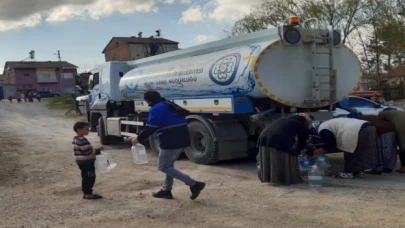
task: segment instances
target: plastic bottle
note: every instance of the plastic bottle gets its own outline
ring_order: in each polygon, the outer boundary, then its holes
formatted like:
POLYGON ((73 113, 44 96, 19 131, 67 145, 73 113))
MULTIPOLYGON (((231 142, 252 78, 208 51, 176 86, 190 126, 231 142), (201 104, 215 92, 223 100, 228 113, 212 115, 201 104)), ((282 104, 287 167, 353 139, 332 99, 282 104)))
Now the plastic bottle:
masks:
POLYGON ((305 153, 301 153, 298 157, 299 167, 300 165, 300 171, 306 171, 310 170, 311 165, 307 155, 305 153))
POLYGON ((137 145, 132 146, 131 150, 133 158, 133 162, 136 164, 143 164, 148 163, 148 158, 146 153, 146 149, 143 145, 138 143, 139 144, 135 144, 137 145))
POLYGON ((322 172, 323 175, 327 175, 329 172, 330 164, 329 162, 324 155, 320 155, 316 157, 316 164, 321 172, 322 172))
POLYGON ((116 162, 115 162, 109 154, 105 152, 100 152, 102 153, 96 156, 95 167, 98 172, 103 173, 109 172, 111 170, 117 166, 116 162))
POLYGON ((311 171, 308 172, 308 185, 311 187, 322 187, 323 183, 323 178, 322 174, 317 165, 313 165, 311 171))

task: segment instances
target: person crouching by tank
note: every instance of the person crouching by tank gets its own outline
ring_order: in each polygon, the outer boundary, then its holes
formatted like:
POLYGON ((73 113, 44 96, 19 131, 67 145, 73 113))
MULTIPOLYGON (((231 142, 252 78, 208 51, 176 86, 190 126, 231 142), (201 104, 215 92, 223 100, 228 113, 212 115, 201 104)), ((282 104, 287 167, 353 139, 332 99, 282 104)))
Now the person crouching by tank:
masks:
POLYGON ((394 110, 386 110, 388 111, 384 111, 380 112, 378 116, 384 120, 389 122, 394 125, 396 134, 397 141, 399 145, 399 151, 398 151, 401 164, 401 168, 397 170, 397 172, 405 174, 405 113, 404 111, 394 110))
POLYGON ((370 174, 380 174, 383 172, 388 173, 392 173, 392 171, 396 165, 398 153, 397 152, 397 148, 398 144, 396 139, 395 126, 389 122, 382 119, 381 117, 373 115, 359 115, 358 119, 367 121, 371 123, 376 129, 377 133, 377 143, 378 155, 382 156, 380 164, 377 168, 370 170, 364 172, 370 174))
POLYGON ((351 118, 335 118, 330 120, 322 122, 317 126, 319 136, 321 137, 324 143, 324 147, 314 150, 314 155, 324 154, 330 152, 334 152, 336 148, 340 151, 344 152, 344 172, 332 176, 336 178, 350 179, 355 177, 362 178, 364 177, 364 170, 373 169, 379 164, 379 156, 376 143, 376 128, 369 122, 362 120, 351 118))
POLYGON ((259 151, 258 158, 262 166, 267 168, 261 169, 262 175, 258 175, 262 182, 269 182, 273 184, 277 184, 288 185, 301 183, 303 181, 300 174, 298 159, 298 155, 302 152, 304 152, 307 145, 307 139, 309 135, 309 125, 311 124, 311 120, 309 116, 303 113, 292 116, 279 119, 274 122, 265 128, 261 133, 258 140, 259 151))

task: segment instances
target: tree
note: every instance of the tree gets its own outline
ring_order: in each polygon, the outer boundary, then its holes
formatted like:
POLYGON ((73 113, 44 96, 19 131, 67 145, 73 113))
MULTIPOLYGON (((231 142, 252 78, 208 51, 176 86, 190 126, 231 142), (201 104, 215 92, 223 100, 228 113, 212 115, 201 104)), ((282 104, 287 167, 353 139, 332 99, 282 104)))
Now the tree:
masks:
POLYGON ((92 64, 86 63, 82 65, 78 68, 78 72, 81 73, 86 73, 90 72, 93 68, 101 64, 94 63, 92 64))
POLYGON ((288 0, 263 0, 261 4, 252 7, 251 12, 236 22, 228 31, 223 31, 229 36, 235 36, 247 33, 250 33, 262 30, 272 26, 275 27, 284 22, 284 20, 292 15, 296 15, 303 19, 305 18, 305 12, 302 11, 302 3, 298 1, 288 0))
POLYGON ((372 83, 375 89, 379 89, 385 80, 384 78, 392 73, 395 67, 402 65, 402 59, 404 58, 405 50, 404 51, 405 43, 403 39, 405 35, 405 26, 403 21, 397 14, 396 4, 393 4, 393 1, 385 0, 367 0, 367 7, 363 10, 369 16, 369 22, 365 29, 359 30, 356 31, 357 37, 356 41, 357 45, 361 47, 361 51, 358 54, 362 56, 362 60, 365 71, 363 73, 369 82, 372 83))
POLYGON ((342 43, 346 43, 349 36, 354 31, 368 24, 369 20, 365 12, 367 6, 366 1, 362 0, 328 0, 325 4, 325 0, 309 0, 305 1, 304 9, 310 17, 318 18, 323 25, 333 25, 334 28, 340 28, 342 31, 342 43))
POLYGON ((301 21, 314 17, 319 19, 321 26, 332 25, 336 28, 342 28, 343 43, 345 43, 350 34, 357 29, 366 25, 369 21, 367 16, 364 11, 367 5, 365 0, 304 0, 300 1, 292 0, 264 0, 261 4, 253 7, 250 13, 246 15, 241 19, 235 22, 231 29, 225 32, 230 36, 240 35, 246 33, 250 33, 274 26, 275 27, 283 23, 286 18, 295 15, 300 17, 301 21))

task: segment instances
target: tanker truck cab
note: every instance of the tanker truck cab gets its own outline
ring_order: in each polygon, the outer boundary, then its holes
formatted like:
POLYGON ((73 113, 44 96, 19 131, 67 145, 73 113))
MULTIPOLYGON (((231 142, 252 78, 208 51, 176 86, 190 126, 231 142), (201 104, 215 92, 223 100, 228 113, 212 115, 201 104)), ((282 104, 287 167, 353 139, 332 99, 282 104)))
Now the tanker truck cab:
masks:
MULTIPOLYGON (((148 90, 156 90, 165 98, 190 111, 187 121, 191 137, 191 146, 184 150, 190 160, 199 164, 211 164, 224 160, 254 156, 257 151, 257 139, 263 129, 274 120, 299 112, 307 112, 319 120, 331 119, 337 102, 344 99, 355 90, 360 79, 361 71, 359 59, 349 48, 341 43, 340 30, 322 28, 316 19, 311 19, 300 24, 298 17, 292 17, 278 27, 217 41, 124 63, 119 61, 120 67, 113 67, 113 62, 105 64, 93 72, 91 108, 92 112, 92 124, 98 125, 98 131, 102 144, 110 144, 118 141, 125 137, 136 137, 148 121, 149 107, 143 99, 143 93, 148 90), (96 72, 101 76, 96 84, 96 72), (123 70, 126 63, 130 71, 123 70)), ((159 141, 156 134, 147 139, 154 154, 159 154, 159 141)))
MULTIPOLYGON (((89 96, 88 101, 91 114, 89 122, 90 122, 92 131, 95 131, 100 125, 104 125, 102 118, 121 115, 120 110, 127 110, 133 108, 133 102, 129 102, 125 100, 118 89, 118 85, 121 78, 132 68, 125 62, 112 61, 98 66, 91 70, 91 74, 89 78, 88 86, 89 90, 89 96)), ((124 112, 122 115, 126 115, 124 112)))

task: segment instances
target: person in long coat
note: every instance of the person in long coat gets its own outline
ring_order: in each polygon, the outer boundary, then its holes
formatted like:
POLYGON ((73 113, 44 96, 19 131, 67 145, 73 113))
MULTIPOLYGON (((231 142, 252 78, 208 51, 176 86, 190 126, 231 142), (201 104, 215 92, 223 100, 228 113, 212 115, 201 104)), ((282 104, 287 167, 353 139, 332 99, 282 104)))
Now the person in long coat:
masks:
POLYGON ((398 144, 396 139, 395 126, 389 122, 382 119, 381 117, 373 115, 360 115, 358 118, 362 120, 368 121, 376 128, 377 134, 377 148, 379 152, 378 154, 382 155, 380 163, 375 169, 365 172, 372 174, 381 174, 381 172, 390 173, 395 168, 398 156, 397 149, 398 144))
POLYGON ((260 162, 262 167, 259 176, 262 182, 269 182, 273 184, 278 184, 287 185, 300 183, 302 180, 299 169, 298 156, 306 147, 309 134, 309 126, 312 121, 308 115, 302 113, 289 117, 282 118, 277 120, 263 130, 260 135, 258 142, 259 150, 258 159, 260 162))
POLYGON ((395 126, 395 129, 397 141, 399 145, 399 150, 398 152, 401 165, 400 169, 397 170, 397 172, 405 174, 405 113, 404 111, 394 110, 386 110, 388 111, 384 111, 380 112, 378 116, 384 120, 389 122, 395 126))

